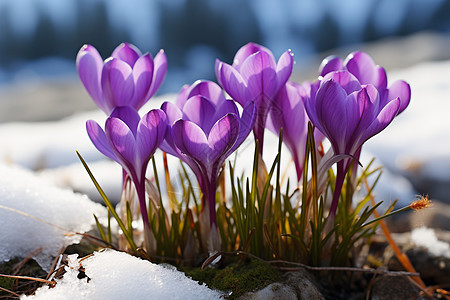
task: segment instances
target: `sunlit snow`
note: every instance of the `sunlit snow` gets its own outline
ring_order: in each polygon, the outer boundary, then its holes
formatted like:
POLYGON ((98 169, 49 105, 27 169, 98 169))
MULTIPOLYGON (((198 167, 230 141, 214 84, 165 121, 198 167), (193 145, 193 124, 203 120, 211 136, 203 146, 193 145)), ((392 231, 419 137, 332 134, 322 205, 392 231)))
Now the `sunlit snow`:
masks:
POLYGON ((75 255, 70 256, 69 264, 65 267, 66 273, 62 279, 57 281, 55 288, 41 287, 34 296, 26 297, 22 299, 50 300, 78 299, 82 300, 95 299, 156 299, 219 299, 222 294, 212 290, 187 277, 181 272, 177 271, 174 267, 154 264, 122 252, 111 250, 106 250, 102 252, 95 252, 93 256, 83 260, 77 259, 75 255), (82 265, 87 278, 78 279, 79 269, 82 265))
POLYGON ((423 247, 429 251, 432 254, 436 256, 442 256, 450 258, 450 244, 446 242, 438 240, 436 235, 434 229, 423 226, 422 227, 416 228, 411 232, 411 239, 413 243, 417 246, 423 247))
POLYGON ((80 194, 74 194, 71 190, 59 188, 37 177, 31 172, 15 166, 0 165, 0 214, 0 263, 15 258, 24 258, 33 253, 32 257, 46 270, 50 269, 53 260, 64 247, 80 241, 82 236, 76 233, 83 233, 91 229, 93 222, 93 212, 99 217, 105 216, 105 209, 100 205, 92 202, 87 197, 80 194))

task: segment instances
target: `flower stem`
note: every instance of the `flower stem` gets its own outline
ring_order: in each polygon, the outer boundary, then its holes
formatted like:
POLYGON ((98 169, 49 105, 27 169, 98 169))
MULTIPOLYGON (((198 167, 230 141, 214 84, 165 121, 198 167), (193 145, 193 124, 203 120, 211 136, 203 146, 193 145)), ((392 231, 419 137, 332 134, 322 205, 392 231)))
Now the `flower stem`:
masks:
POLYGON ((329 219, 330 217, 332 222, 333 221, 336 214, 337 209, 340 196, 345 178, 346 173, 344 168, 344 164, 342 160, 337 163, 337 168, 336 181, 335 188, 332 201, 330 208, 329 215, 329 219))
MULTIPOLYGON (((374 219, 361 225, 361 227, 364 227, 372 224, 382 220, 383 219, 387 217, 389 217, 395 214, 412 209, 410 206, 406 206, 406 207, 401 208, 394 211, 391 211, 390 213, 379 216, 379 215, 374 219)), ((374 214, 376 215, 375 212, 374 214)))
POLYGON ((203 202, 203 206, 207 205, 206 206, 209 211, 210 221, 210 226, 216 225, 216 213, 215 209, 216 195, 216 188, 217 184, 215 181, 208 184, 207 185, 203 194, 204 199, 203 202))
POLYGON ((135 186, 139 201, 140 208, 143 221, 144 225, 144 227, 147 226, 149 227, 149 223, 148 214, 145 196, 145 181, 142 181, 142 183, 138 181, 136 182, 135 180, 135 186))

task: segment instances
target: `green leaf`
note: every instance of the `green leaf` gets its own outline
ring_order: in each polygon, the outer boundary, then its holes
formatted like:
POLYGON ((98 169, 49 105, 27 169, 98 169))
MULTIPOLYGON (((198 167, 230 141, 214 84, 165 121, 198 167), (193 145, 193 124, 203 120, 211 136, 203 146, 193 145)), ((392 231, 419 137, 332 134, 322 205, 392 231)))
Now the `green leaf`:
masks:
POLYGON ((95 220, 97 228, 101 237, 103 241, 107 242, 106 236, 102 226, 99 221, 96 215, 94 213, 93 216, 95 220))
POLYGON ((118 215, 115 210, 114 207, 102 189, 90 170, 87 164, 78 151, 76 151, 77 154, 84 167, 88 173, 91 179, 102 198, 112 214, 116 220, 119 226, 122 230, 130 246, 133 251, 136 251, 137 248, 133 240, 133 236, 132 235, 127 229, 118 215))

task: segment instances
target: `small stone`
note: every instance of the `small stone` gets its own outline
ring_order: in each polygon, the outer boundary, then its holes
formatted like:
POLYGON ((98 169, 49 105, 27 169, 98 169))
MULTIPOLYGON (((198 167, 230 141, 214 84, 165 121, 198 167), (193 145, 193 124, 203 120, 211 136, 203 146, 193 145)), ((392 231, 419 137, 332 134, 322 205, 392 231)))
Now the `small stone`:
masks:
POLYGON ((422 248, 409 248, 406 252, 416 270, 416 271, 420 273, 421 277, 424 281, 433 285, 446 284, 450 281, 450 258, 442 256, 435 256, 429 253, 426 249, 422 248))
POLYGON ((238 298, 240 300, 252 300, 262 299, 285 300, 298 300, 296 292, 294 288, 288 285, 282 283, 278 283, 273 283, 267 286, 263 289, 258 291, 246 294, 238 298))
POLYGON ((304 269, 293 272, 289 272, 284 275, 284 280, 281 282, 272 283, 263 289, 258 291, 246 294, 239 298, 241 300, 268 299, 283 299, 319 300, 325 299, 321 292, 319 290, 315 278, 311 273, 304 269))
POLYGON ((406 277, 394 276, 383 276, 376 279, 373 285, 370 299, 375 300, 388 300, 395 299, 399 300, 424 299, 420 294, 418 290, 406 277))
POLYGON ((322 294, 318 289, 316 281, 314 277, 311 273, 304 269, 300 269, 299 271, 293 272, 289 272, 287 275, 287 283, 296 290, 298 299, 325 299, 322 294))

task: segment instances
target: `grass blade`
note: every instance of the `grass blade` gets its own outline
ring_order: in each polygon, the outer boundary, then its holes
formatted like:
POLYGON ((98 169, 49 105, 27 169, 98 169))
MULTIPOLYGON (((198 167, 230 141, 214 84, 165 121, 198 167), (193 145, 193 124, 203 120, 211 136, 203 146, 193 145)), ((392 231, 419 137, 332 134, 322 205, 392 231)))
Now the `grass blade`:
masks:
POLYGON ((114 207, 106 195, 93 175, 87 164, 78 151, 76 151, 77 154, 84 167, 88 173, 91 179, 106 205, 110 210, 111 214, 113 215, 117 222, 119 226, 122 230, 130 246, 133 251, 136 251, 136 246, 133 240, 132 234, 130 234, 130 233, 125 226, 115 210, 114 207))

